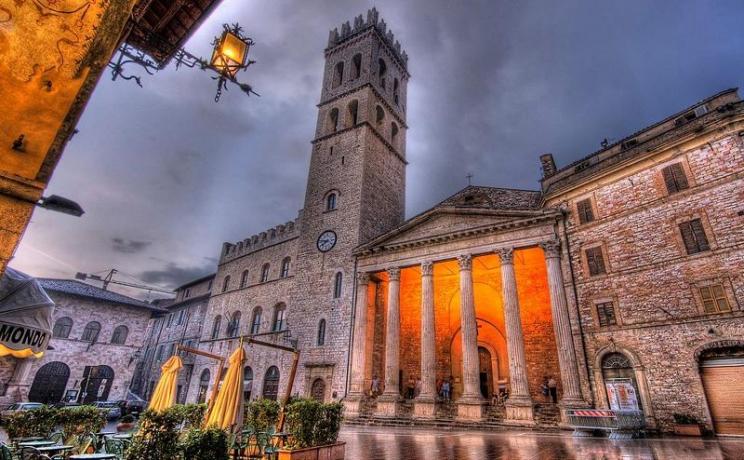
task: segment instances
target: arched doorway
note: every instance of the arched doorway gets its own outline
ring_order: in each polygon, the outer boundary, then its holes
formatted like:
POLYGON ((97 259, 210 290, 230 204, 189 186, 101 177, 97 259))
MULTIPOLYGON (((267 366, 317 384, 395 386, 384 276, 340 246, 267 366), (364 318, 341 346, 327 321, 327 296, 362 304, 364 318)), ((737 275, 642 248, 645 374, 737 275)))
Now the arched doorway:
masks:
POLYGON ((604 356, 602 360, 602 373, 608 402, 610 409, 617 410, 642 410, 636 377, 631 361, 625 354, 618 352, 612 352, 604 356))
POLYGON ((198 391, 197 400, 200 404, 205 402, 209 386, 210 378, 210 372, 208 369, 204 369, 200 376, 199 387, 198 391))
POLYGON ((30 389, 28 397, 29 401, 50 404, 56 403, 61 401, 70 375, 70 368, 63 362, 56 361, 45 364, 37 371, 30 389))
POLYGON ((744 435, 744 388, 741 384, 742 376, 744 376, 744 345, 735 345, 723 344, 724 346, 706 349, 699 355, 700 373, 715 434, 726 435, 744 435))
POLYGON ((100 365, 98 366, 86 366, 84 370, 83 379, 81 383, 80 403, 87 404, 97 401, 104 401, 108 399, 109 394, 114 378, 114 372, 112 368, 106 365, 100 365))
POLYGON ((265 399, 277 400, 278 394, 280 372, 276 366, 271 366, 266 372, 263 384, 263 389, 262 394, 265 399))
POLYGON ((325 398, 326 385, 324 380, 321 378, 316 378, 311 387, 311 398, 315 400, 320 402, 324 402, 325 398))
POLYGON ((494 386, 494 378, 492 364, 492 357, 490 351, 486 348, 480 345, 478 348, 479 365, 480 387, 481 395, 488 400, 492 394, 494 386))

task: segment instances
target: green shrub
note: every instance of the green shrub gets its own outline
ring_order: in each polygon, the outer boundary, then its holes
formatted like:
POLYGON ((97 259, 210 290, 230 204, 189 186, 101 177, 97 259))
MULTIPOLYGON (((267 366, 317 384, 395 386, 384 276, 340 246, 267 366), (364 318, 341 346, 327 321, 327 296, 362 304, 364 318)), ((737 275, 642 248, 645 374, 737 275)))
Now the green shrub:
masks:
POLYGON ((92 406, 76 406, 68 408, 63 408, 59 410, 56 418, 57 424, 61 425, 62 430, 69 440, 73 437, 88 433, 96 433, 101 431, 106 424, 106 410, 97 408, 92 406))
POLYGON ((249 426, 255 431, 267 431, 275 426, 279 418, 280 404, 276 401, 265 399, 259 399, 246 404, 244 411, 244 424, 249 426))
POLYGON ((57 424, 57 417, 59 410, 50 406, 43 406, 39 408, 27 411, 16 412, 8 417, 5 422, 7 433, 10 438, 25 437, 42 437, 47 438, 54 430, 57 424))
POLYGON ((183 422, 185 427, 198 427, 202 424, 207 407, 207 404, 188 404, 182 405, 178 404, 167 410, 177 414, 181 422, 183 422))
POLYGON ((161 413, 150 410, 141 413, 139 429, 134 436, 131 445, 126 454, 126 460, 176 460, 180 458, 180 447, 178 442, 179 434, 178 427, 183 419, 177 410, 172 408, 161 413))
POLYGON ((218 428, 213 428, 203 429, 195 428, 189 430, 182 444, 183 458, 191 460, 228 460, 228 437, 226 432, 218 428))
POLYGON ((287 407, 287 430, 290 435, 288 447, 293 448, 302 448, 333 444, 337 440, 342 421, 343 407, 342 403, 332 403, 326 404, 310 399, 297 399, 287 407))

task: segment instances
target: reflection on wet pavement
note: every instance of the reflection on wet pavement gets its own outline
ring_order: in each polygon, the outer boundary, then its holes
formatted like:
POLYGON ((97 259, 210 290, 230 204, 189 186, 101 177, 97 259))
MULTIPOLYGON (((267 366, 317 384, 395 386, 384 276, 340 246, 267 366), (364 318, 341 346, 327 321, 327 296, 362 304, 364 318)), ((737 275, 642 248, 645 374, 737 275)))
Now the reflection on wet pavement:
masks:
POLYGON ((456 432, 384 427, 344 427, 340 439, 347 442, 346 459, 353 460, 497 460, 503 459, 516 460, 628 460, 632 459, 647 460, 744 460, 744 439, 726 438, 704 440, 697 438, 671 438, 612 441, 605 438, 573 438, 570 432, 547 434, 517 431, 495 432, 456 432))

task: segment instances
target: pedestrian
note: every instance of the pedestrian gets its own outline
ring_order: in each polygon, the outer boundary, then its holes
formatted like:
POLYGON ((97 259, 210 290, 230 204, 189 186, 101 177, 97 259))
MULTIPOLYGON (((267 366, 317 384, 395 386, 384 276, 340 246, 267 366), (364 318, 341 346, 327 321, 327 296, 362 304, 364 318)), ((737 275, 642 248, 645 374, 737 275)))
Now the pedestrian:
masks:
POLYGON ((442 382, 441 389, 441 395, 443 400, 448 401, 450 398, 450 384, 449 380, 445 380, 442 382))
POLYGON ((551 376, 547 383, 550 395, 550 397, 553 403, 557 403, 557 381, 551 376))
POLYGON ((545 376, 543 380, 543 382, 541 386, 541 390, 542 394, 546 401, 549 401, 550 399, 549 380, 547 376, 545 376))
POLYGON ((380 392, 380 383, 379 379, 377 375, 374 375, 371 383, 370 394, 371 397, 376 397, 380 392))
POLYGON ((416 382, 412 376, 408 379, 407 383, 406 394, 406 399, 413 399, 414 397, 415 388, 416 382))
POLYGON ((449 386, 449 394, 448 399, 452 400, 452 394, 454 390, 454 378, 451 374, 448 380, 449 386))
POLYGON ((420 395, 422 387, 422 382, 420 378, 417 378, 415 384, 414 397, 418 397, 420 395))
POLYGON ((443 381, 441 379, 437 379, 436 384, 436 392, 440 399, 443 397, 442 394, 442 385, 443 381))

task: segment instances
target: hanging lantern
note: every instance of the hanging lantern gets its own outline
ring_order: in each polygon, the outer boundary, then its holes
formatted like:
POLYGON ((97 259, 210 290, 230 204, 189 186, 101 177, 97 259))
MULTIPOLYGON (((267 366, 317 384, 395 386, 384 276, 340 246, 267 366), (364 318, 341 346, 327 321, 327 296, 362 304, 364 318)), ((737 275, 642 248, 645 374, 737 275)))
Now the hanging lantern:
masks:
POLYGON ((249 49, 250 39, 246 39, 241 36, 237 28, 232 30, 226 28, 220 38, 215 45, 210 63, 211 66, 221 74, 233 79, 238 71, 246 67, 246 60, 249 49))

